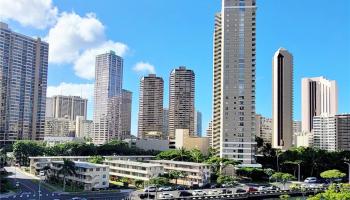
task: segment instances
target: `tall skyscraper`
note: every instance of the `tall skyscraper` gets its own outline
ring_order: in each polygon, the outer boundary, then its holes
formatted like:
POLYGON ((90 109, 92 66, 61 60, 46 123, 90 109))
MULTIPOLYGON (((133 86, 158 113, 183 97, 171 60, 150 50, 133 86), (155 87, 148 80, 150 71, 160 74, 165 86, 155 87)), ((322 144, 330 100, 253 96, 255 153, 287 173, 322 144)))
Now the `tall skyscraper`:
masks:
POLYGON ((76 117, 75 128, 75 137, 84 138, 92 138, 93 122, 92 120, 87 120, 82 116, 78 116, 76 117))
POLYGON ((130 138, 131 134, 131 120, 132 102, 132 92, 124 89, 122 89, 122 93, 121 112, 121 138, 125 139, 126 138, 130 138))
POLYGON ((292 145, 293 131, 293 55, 283 48, 279 48, 275 53, 273 59, 273 65, 272 69, 273 73, 273 88, 272 109, 273 107, 272 116, 272 144, 273 148, 277 148, 285 150, 289 149, 292 145))
POLYGON ((163 108, 163 137, 164 135, 163 139, 167 139, 169 135, 169 124, 168 126, 169 120, 169 109, 167 108, 163 108))
POLYGON ((256 144, 255 139, 255 80, 256 38, 256 5, 255 0, 222 0, 222 8, 221 13, 215 15, 214 45, 213 78, 213 148, 216 149, 221 157, 239 160, 246 164, 255 163, 255 148, 256 144))
POLYGON ((194 130, 195 128, 194 133, 199 137, 203 136, 202 135, 202 113, 200 111, 196 111, 195 113, 194 124, 194 130))
POLYGON ((120 108, 121 100, 123 65, 123 59, 115 54, 115 52, 112 51, 96 56, 95 71, 94 103, 93 126, 93 142, 96 144, 102 144, 106 142, 110 141, 114 139, 121 139, 120 128, 120 108))
POLYGON ((76 120, 77 115, 78 116, 83 116, 85 120, 86 119, 87 113, 87 99, 82 98, 78 96, 66 96, 59 95, 51 97, 47 97, 46 102, 46 113, 47 117, 61 118, 65 118, 71 120, 76 120))
POLYGON ((140 82, 139 107, 138 132, 138 137, 141 138, 151 138, 149 137, 163 138, 163 92, 164 88, 163 79, 160 77, 158 77, 154 74, 150 74, 150 75, 143 77, 140 82))
POLYGON ((7 24, 0 22, 0 136, 1 146, 5 143, 11 143, 20 139, 43 140, 44 135, 46 99, 49 44, 38 39, 34 39, 30 37, 12 31, 7 24))
POLYGON ((302 132, 310 132, 313 128, 313 116, 319 116, 323 114, 329 115, 333 115, 337 114, 338 108, 338 93, 337 88, 336 81, 332 80, 328 80, 323 77, 317 77, 313 78, 302 78, 302 103, 301 101, 302 108, 301 112, 302 114, 302 132))
POLYGON ((341 114, 339 115, 335 115, 336 119, 337 140, 338 146, 338 150, 349 151, 350 151, 350 114, 341 114))
POLYGON ((195 107, 195 76, 194 71, 187 69, 183 65, 178 68, 173 70, 170 75, 169 88, 169 137, 174 139, 176 129, 189 129, 190 136, 194 134, 194 129, 195 107))

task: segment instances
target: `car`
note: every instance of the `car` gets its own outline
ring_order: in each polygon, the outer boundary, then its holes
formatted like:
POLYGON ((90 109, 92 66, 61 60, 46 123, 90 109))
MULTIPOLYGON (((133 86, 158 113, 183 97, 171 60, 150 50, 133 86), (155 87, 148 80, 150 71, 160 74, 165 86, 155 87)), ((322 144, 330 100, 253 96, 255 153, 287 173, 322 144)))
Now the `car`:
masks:
POLYGON ((172 187, 168 186, 162 186, 164 187, 160 187, 159 186, 158 191, 171 191, 172 189, 172 187))
POLYGON ((256 189, 259 191, 264 191, 268 190, 268 187, 266 186, 260 186, 256 189))
POLYGON ((145 192, 156 192, 157 188, 154 186, 149 186, 145 188, 144 191, 145 192))
POLYGON ((233 193, 232 190, 230 190, 225 188, 221 190, 220 193, 223 194, 232 194, 233 193))
POLYGON ((187 187, 180 185, 177 186, 173 189, 178 190, 186 190, 187 188, 187 187))
POLYGON ((160 195, 159 193, 159 198, 163 198, 162 199, 164 198, 165 199, 172 199, 173 197, 173 195, 169 193, 161 193, 160 195))
POLYGON ((304 183, 317 183, 317 178, 315 177, 307 177, 304 181, 304 183))
POLYGON ((270 191, 276 190, 280 190, 280 188, 276 186, 272 185, 270 187, 269 185, 266 189, 270 191))
POLYGON ((238 188, 236 191, 236 193, 246 193, 246 190, 242 189, 243 188, 238 188))
POLYGON ((201 190, 194 190, 192 193, 193 196, 202 196, 206 195, 206 192, 205 192, 201 190))
POLYGON ((208 193, 208 195, 219 195, 221 192, 217 190, 210 190, 208 193))
POLYGON ((180 191, 179 193, 179 197, 185 197, 192 196, 192 193, 191 193, 187 191, 180 191))
POLYGON ((258 189, 254 187, 250 187, 248 188, 247 188, 246 192, 254 192, 258 191, 258 189))
POLYGON ((141 193, 140 195, 139 193, 139 198, 142 199, 154 199, 155 197, 155 195, 146 193, 141 193))

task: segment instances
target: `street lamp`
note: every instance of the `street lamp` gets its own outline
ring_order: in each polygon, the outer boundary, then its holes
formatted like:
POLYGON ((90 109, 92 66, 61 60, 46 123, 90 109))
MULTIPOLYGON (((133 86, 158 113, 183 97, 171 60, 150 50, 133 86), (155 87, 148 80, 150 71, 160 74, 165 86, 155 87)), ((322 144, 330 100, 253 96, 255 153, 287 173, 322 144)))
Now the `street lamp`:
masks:
POLYGON ((298 182, 300 182, 300 163, 297 163, 298 167, 298 182))
POLYGON ((348 165, 348 178, 349 180, 348 179, 350 185, 350 163, 346 161, 344 163, 348 165))

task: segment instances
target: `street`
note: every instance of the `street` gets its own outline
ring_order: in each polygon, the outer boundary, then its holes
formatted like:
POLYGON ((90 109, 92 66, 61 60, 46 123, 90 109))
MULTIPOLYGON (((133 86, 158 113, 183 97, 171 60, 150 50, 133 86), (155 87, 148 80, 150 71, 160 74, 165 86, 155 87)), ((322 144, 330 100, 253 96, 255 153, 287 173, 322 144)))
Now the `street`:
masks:
POLYGON ((85 198, 89 200, 119 200, 127 198, 129 195, 129 191, 116 192, 114 191, 87 192, 77 194, 72 194, 60 192, 55 192, 50 191, 43 187, 40 187, 41 192, 39 194, 39 179, 35 179, 35 178, 26 174, 14 167, 5 167, 6 171, 13 174, 8 177, 11 183, 14 185, 19 181, 19 191, 14 195, 7 197, 0 198, 1 200, 5 199, 18 200, 66 200, 71 199, 74 197, 78 197, 85 198))

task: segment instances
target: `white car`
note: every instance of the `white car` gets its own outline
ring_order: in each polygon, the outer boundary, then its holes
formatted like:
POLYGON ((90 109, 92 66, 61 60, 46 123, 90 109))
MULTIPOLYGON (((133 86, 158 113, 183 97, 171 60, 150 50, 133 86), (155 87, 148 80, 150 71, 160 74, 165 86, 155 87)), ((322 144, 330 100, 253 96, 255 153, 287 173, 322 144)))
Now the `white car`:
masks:
POLYGON ((161 193, 160 195, 159 193, 159 198, 163 198, 162 199, 164 198, 165 199, 172 199, 173 197, 173 195, 169 193, 161 193))
POLYGON ((163 186, 165 187, 160 187, 159 186, 158 191, 171 191, 172 189, 173 188, 169 186, 163 186))
POLYGON ((210 190, 208 193, 208 195, 218 195, 221 193, 217 190, 210 190))
POLYGON ((259 186, 258 189, 258 191, 267 191, 269 188, 265 186, 259 186))
POLYGON ((193 196, 203 196, 207 194, 203 191, 201 190, 194 190, 192 193, 193 196))
POLYGON ((39 176, 45 176, 45 172, 44 171, 40 171, 39 174, 39 176))
POLYGON ((148 186, 150 187, 146 187, 144 190, 144 192, 156 192, 157 188, 154 186, 148 186))
POLYGON ((315 177, 309 177, 305 179, 304 182, 305 183, 316 183, 317 182, 317 178, 315 177))

